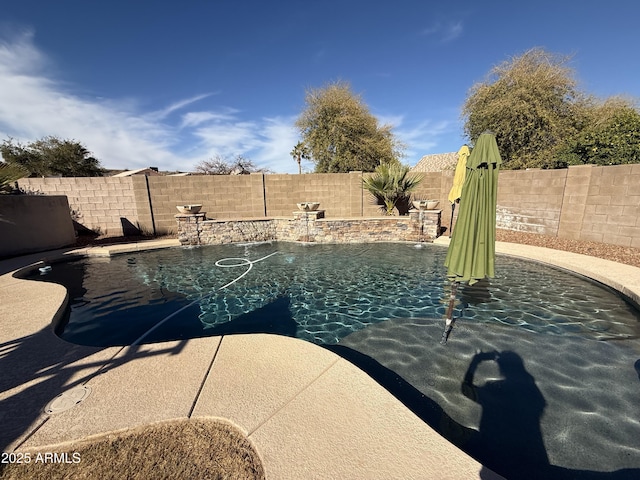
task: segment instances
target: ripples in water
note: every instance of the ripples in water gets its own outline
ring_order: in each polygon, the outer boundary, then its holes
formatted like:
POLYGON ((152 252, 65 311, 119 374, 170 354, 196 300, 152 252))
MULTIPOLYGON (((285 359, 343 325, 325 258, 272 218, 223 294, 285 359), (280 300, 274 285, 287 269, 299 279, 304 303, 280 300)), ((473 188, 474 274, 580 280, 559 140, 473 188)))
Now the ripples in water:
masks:
MULTIPOLYGON (((397 318, 443 317, 450 289, 443 265, 446 249, 436 246, 418 249, 406 244, 342 245, 303 245, 279 243, 248 246, 217 246, 138 253, 114 257, 109 261, 88 259, 59 265, 43 279, 64 282, 72 292, 73 306, 63 337, 77 343, 96 342, 96 338, 117 340, 122 344, 130 343, 152 324, 192 301, 198 300, 189 317, 179 316, 162 330, 163 334, 155 340, 214 334, 224 324, 255 315, 257 311, 269 307, 269 313, 292 325, 288 330, 294 336, 319 344, 331 344, 352 333, 382 321, 397 318), (218 289, 246 272, 248 265, 221 269, 214 264, 222 258, 235 257, 254 261, 276 251, 280 252, 255 264, 247 275, 223 290, 218 289)), ((498 256, 495 279, 459 288, 455 316, 474 322, 507 325, 535 333, 551 335, 571 334, 601 340, 633 338, 639 336, 640 314, 616 293, 600 284, 558 269, 506 256, 498 256)))

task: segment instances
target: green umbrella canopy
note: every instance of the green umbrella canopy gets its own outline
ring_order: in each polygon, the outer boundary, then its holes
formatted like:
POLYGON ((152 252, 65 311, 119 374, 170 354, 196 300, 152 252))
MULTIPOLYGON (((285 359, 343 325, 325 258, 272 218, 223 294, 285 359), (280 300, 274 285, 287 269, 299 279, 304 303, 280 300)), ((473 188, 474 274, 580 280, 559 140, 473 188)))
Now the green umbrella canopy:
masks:
POLYGON ((454 282, 467 282, 471 285, 486 277, 494 277, 495 251, 496 203, 499 168, 502 162, 494 134, 484 132, 478 139, 467 161, 465 181, 462 188, 459 214, 455 230, 453 231, 445 262, 449 279, 454 282))

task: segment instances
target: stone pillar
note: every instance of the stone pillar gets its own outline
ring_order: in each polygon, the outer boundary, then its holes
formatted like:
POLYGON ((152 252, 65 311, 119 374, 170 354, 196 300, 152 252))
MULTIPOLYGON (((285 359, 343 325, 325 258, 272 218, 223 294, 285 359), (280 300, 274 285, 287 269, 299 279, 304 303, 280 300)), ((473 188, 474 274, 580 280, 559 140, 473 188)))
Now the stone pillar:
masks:
POLYGON ((412 209, 409 211, 409 215, 411 222, 411 227, 414 231, 416 236, 416 241, 432 241, 440 235, 442 210, 422 210, 412 209))
POLYGON ((309 242, 313 242, 317 232, 315 223, 317 219, 324 218, 325 210, 317 210, 313 211, 293 211, 295 225, 294 229, 295 233, 294 236, 296 241, 309 242))
POLYGON ((182 245, 202 245, 200 235, 202 229, 202 223, 206 217, 206 212, 202 212, 195 214, 179 214, 175 215, 178 231, 178 239, 182 245))
POLYGON ((313 211, 294 211, 293 214, 296 220, 308 218, 309 220, 314 221, 318 219, 324 218, 325 214, 325 210, 315 210, 313 211))

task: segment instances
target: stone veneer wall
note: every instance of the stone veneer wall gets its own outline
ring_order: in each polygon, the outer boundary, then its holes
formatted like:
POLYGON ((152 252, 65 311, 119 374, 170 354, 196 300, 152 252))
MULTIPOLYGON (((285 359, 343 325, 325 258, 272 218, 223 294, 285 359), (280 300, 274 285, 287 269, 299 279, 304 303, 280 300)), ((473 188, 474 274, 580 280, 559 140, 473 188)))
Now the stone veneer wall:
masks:
POLYGON ((278 240, 287 241, 301 241, 323 243, 347 243, 413 241, 432 241, 439 235, 441 211, 437 210, 419 212, 413 212, 408 216, 403 217, 330 219, 317 218, 313 215, 297 215, 294 219, 286 218, 219 220, 207 220, 205 213, 190 215, 176 215, 178 238, 183 245, 199 245, 278 240))
POLYGON ((182 245, 207 245, 246 242, 256 242, 277 240, 276 219, 255 219, 219 220, 207 220, 204 213, 190 215, 176 215, 178 238, 182 245))

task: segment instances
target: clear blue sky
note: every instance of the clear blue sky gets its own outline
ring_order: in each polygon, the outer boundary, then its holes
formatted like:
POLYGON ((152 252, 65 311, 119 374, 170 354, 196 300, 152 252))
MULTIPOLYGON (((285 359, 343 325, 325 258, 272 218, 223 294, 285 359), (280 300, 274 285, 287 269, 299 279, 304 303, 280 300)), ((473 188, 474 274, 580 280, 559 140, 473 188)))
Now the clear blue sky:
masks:
POLYGON ((571 62, 582 90, 600 97, 622 94, 640 98, 640 4, 637 0, 527 1, 326 0, 314 1, 216 0, 144 1, 2 0, 0 13, 0 138, 12 137, 26 143, 50 134, 83 142, 107 168, 135 168, 151 166, 188 172, 198 162, 219 154, 231 157, 240 154, 278 173, 297 172, 297 166, 289 154, 299 137, 292 124, 304 107, 304 90, 338 80, 348 81, 382 123, 391 123, 397 136, 408 145, 406 163, 414 165, 423 154, 456 151, 464 141, 460 111, 470 86, 483 79, 493 66, 534 47, 573 56, 571 62))

